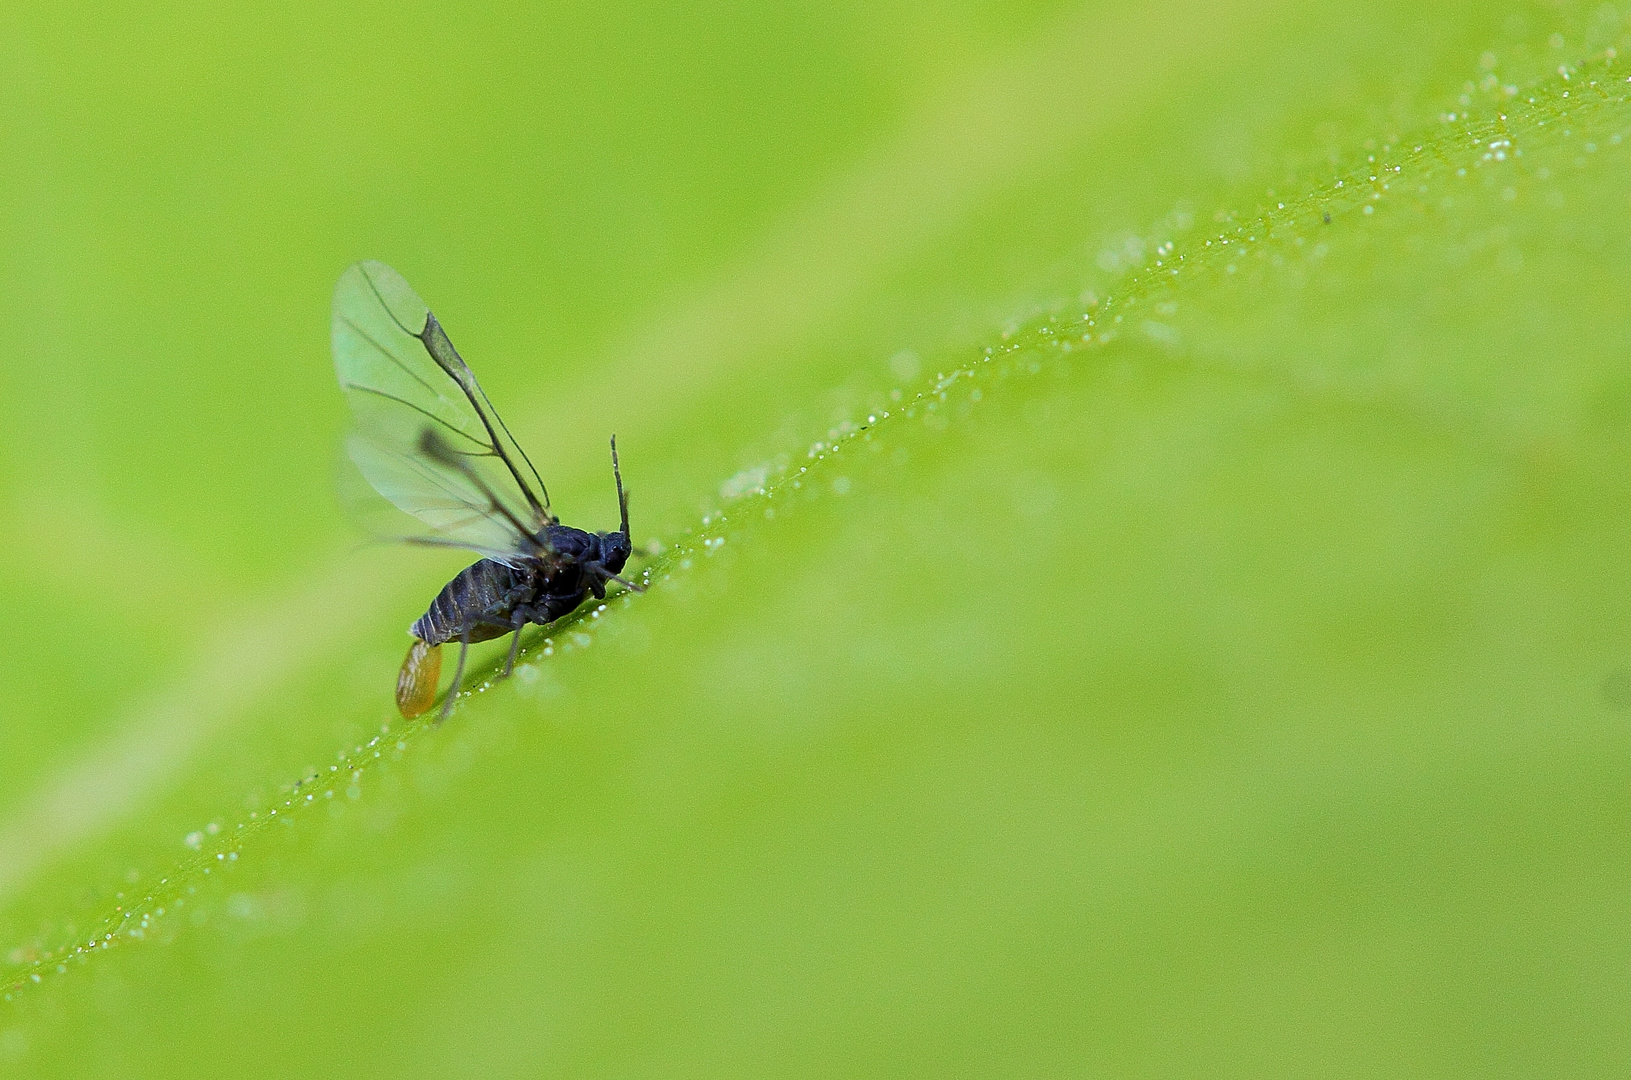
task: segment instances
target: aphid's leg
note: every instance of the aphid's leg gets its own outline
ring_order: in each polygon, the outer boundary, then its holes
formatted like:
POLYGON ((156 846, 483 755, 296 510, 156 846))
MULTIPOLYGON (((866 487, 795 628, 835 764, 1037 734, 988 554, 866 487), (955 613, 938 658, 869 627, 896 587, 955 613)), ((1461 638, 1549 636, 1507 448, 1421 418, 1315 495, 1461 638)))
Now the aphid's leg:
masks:
POLYGON ((608 580, 616 581, 632 591, 637 592, 642 592, 646 591, 645 587, 630 581, 617 574, 610 573, 598 562, 585 567, 600 579, 588 586, 598 599, 604 599, 604 582, 608 580))
POLYGON ((452 682, 448 690, 437 719, 438 724, 447 719, 460 689, 465 668, 469 645, 469 634, 467 630, 460 637, 460 652, 452 682))
POLYGON ((544 626, 549 621, 544 611, 532 605, 523 605, 516 606, 512 613, 513 637, 511 648, 504 670, 504 676, 508 677, 513 671, 513 666, 519 651, 520 633, 529 622, 544 626))
POLYGON ((616 581, 632 591, 639 593, 646 591, 646 587, 642 585, 632 582, 616 574, 607 574, 606 577, 610 580, 616 581))
POLYGON ((512 616, 513 629, 511 645, 503 672, 503 677, 509 677, 512 673, 520 645, 520 632, 527 622, 524 609, 518 608, 512 616))

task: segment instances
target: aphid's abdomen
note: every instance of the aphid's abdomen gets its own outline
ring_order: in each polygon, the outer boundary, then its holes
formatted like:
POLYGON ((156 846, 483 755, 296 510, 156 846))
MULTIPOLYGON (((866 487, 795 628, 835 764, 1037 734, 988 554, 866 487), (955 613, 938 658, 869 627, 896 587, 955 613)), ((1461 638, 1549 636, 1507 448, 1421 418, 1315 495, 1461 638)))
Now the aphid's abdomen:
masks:
POLYGON ((429 710, 434 702, 439 681, 441 662, 441 647, 421 640, 415 640, 400 668, 396 691, 396 698, 399 710, 405 718, 413 718, 429 710))
POLYGON ((433 645, 458 640, 468 631, 468 641, 479 642, 502 636, 508 630, 488 623, 475 621, 485 613, 497 608, 514 584, 516 572, 505 564, 484 558, 464 569, 441 590, 424 615, 409 628, 414 637, 433 645))

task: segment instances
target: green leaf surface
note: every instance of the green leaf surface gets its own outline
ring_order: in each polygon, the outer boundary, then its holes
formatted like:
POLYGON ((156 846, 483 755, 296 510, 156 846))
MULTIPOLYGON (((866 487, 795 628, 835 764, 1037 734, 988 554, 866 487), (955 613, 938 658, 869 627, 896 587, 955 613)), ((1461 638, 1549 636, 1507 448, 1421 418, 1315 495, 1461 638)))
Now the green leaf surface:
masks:
POLYGON ((18 106, 0 147, 0 284, 13 402, 0 461, 0 616, 18 630, 0 684, 0 1069, 6 1076, 599 1075, 1615 1076, 1629 1067, 1631 519, 1631 26, 1620 6, 1265 3, 830 5, 813 12, 763 8, 488 11, 28 12, 0 47, 0 85, 18 106), (603 439, 616 430, 650 585, 531 635, 515 678, 499 682, 490 645, 447 724, 399 719, 390 693, 407 625, 461 563, 434 553, 357 546, 330 492, 344 412, 327 353, 328 290, 344 265, 369 256, 395 265, 431 304, 537 464, 568 524, 608 529, 617 516, 603 439))

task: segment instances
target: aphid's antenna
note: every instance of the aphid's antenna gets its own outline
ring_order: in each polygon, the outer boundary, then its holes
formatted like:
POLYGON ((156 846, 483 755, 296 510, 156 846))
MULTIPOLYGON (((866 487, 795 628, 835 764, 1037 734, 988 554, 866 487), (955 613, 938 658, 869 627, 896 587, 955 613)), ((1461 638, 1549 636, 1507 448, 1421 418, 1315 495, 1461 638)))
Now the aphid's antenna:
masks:
MULTIPOLYGON (((615 479, 619 500, 621 524, 621 534, 627 542, 629 535, 628 501, 627 494, 622 484, 614 434, 611 438, 611 452, 615 479)), ((628 580, 616 574, 606 573, 602 567, 602 572, 608 580, 614 580, 635 592, 645 592, 645 587, 628 580)))
POLYGON ((628 500, 621 479, 615 439, 615 433, 611 438, 611 453, 614 470, 614 478, 616 483, 620 507, 621 521, 621 531, 625 537, 630 535, 629 527, 628 500))

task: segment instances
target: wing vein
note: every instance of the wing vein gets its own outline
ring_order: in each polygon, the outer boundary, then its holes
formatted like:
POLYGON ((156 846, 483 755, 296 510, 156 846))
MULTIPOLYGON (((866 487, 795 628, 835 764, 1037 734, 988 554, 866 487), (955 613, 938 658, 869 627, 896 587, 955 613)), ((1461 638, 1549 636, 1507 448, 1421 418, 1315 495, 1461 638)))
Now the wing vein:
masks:
MULTIPOLYGON (((428 313, 425 329, 418 337, 433 361, 450 375, 460 387, 487 433, 493 448, 506 467, 540 522, 553 520, 544 505, 528 485, 511 459, 494 426, 494 421, 525 460, 525 453, 511 435, 470 369, 460 356, 433 313, 428 313), (433 341, 446 346, 449 357, 441 357, 433 341), (452 370, 452 364, 458 364, 459 373, 452 370), (469 379, 461 378, 459 372, 469 379)), ((543 489, 542 480, 538 478, 539 488, 543 489)), ((529 469, 536 473, 528 459, 529 469)), ((547 503, 547 489, 543 497, 547 503)))
POLYGON ((530 559, 551 550, 540 538, 544 526, 555 523, 541 475, 422 298, 391 267, 372 261, 352 265, 336 286, 332 328, 336 371, 356 421, 349 456, 373 491, 402 512, 418 518, 422 532, 397 537, 438 546, 465 547, 500 559, 530 559), (392 333, 413 339, 426 351, 422 354, 392 333), (442 379, 451 379, 461 393, 451 395, 442 379))
POLYGON ((484 448, 485 453, 475 456, 491 456, 493 448, 483 443, 478 439, 454 426, 446 420, 405 399, 376 388, 353 383, 342 383, 343 388, 372 394, 393 401, 417 412, 476 446, 484 448))
POLYGON ((375 348, 379 353, 432 394, 441 397, 440 392, 387 348, 354 321, 347 316, 342 316, 342 321, 362 338, 375 348))

